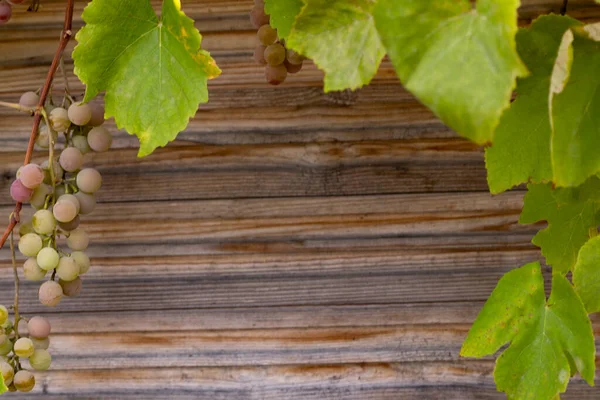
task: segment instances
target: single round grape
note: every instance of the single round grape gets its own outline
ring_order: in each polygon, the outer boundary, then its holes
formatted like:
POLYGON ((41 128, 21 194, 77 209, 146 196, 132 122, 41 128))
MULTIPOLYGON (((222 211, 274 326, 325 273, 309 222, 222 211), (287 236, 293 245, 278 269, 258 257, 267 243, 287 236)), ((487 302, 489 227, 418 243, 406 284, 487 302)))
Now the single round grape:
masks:
POLYGON ((66 194, 66 185, 58 185, 60 186, 56 186, 54 192, 54 197, 57 199, 66 194))
POLYGON ((36 144, 40 147, 46 149, 50 147, 50 138, 52 138, 53 143, 56 143, 58 136, 56 132, 52 131, 45 125, 39 128, 38 134, 36 138, 36 144))
POLYGON ((28 233, 35 233, 31 220, 21 221, 18 231, 20 236, 23 236, 28 233))
POLYGON ((57 276, 62 280, 68 282, 75 280, 79 274, 80 268, 73 258, 68 256, 66 257, 61 257, 58 266, 56 270, 57 276))
POLYGON ((284 63, 288 73, 294 74, 298 72, 302 69, 303 64, 302 63, 298 64, 292 64, 290 63, 286 60, 284 63))
POLYGON ((79 273, 80 275, 85 274, 89 270, 91 263, 89 258, 85 252, 79 251, 72 251, 71 256, 79 266, 80 268, 79 273))
POLYGON ((74 297, 79 295, 81 291, 82 286, 82 282, 81 278, 77 277, 77 278, 71 281, 65 281, 61 279, 59 280, 59 284, 60 284, 63 290, 64 295, 70 297, 74 297))
POLYGON ((9 339, 8 341, 7 339, 4 343, 0 344, 0 356, 5 356, 10 353, 13 349, 13 342, 9 339))
POLYGON ((23 272, 26 279, 30 281, 38 281, 42 280, 45 276, 48 271, 41 269, 37 262, 36 258, 31 257, 26 260, 23 265, 23 272))
POLYGON ((51 355, 47 350, 43 349, 36 349, 34 353, 29 357, 29 362, 32 368, 39 371, 43 371, 47 370, 50 366, 51 362, 51 355))
MULTIPOLYGON (((54 175, 54 179, 55 183, 60 181, 64 172, 58 161, 58 159, 54 159, 52 165, 54 175)), ((47 159, 40 165, 45 172, 45 176, 44 183, 48 184, 52 183, 50 179, 50 172, 49 163, 47 159)))
POLYGON ((101 186, 102 182, 102 178, 99 172, 92 168, 84 168, 77 174, 76 181, 78 188, 83 192, 90 194, 95 193, 101 186))
POLYGON ((251 10, 250 15, 250 20, 253 27, 257 29, 261 26, 267 24, 269 24, 270 20, 269 16, 265 14, 264 9, 264 7, 256 6, 251 10))
POLYGON ((81 152, 77 148, 73 147, 66 147, 61 153, 59 158, 59 162, 63 170, 70 172, 76 171, 80 169, 83 163, 83 156, 81 152))
POLYGON ((270 25, 266 24, 258 28, 257 35, 259 40, 262 45, 268 46, 274 44, 277 40, 277 30, 273 29, 270 25))
POLYGON ((102 126, 98 126, 90 130, 87 137, 89 147, 93 150, 97 152, 103 152, 107 151, 110 147, 112 143, 112 135, 107 129, 102 126))
POLYGON ((257 46, 256 45, 253 55, 253 59, 259 64, 264 65, 268 64, 264 56, 264 54, 266 47, 267 46, 259 45, 257 46))
POLYGON ((73 220, 77 215, 77 209, 75 205, 71 201, 65 200, 59 200, 55 204, 53 208, 53 214, 57 221, 65 223, 65 222, 69 222, 73 220))
POLYGON ((32 341, 28 338, 21 337, 14 344, 13 350, 15 354, 19 357, 23 358, 27 358, 32 355, 35 349, 32 341))
POLYGON ((49 235, 53 232, 56 227, 56 220, 53 215, 51 211, 44 209, 36 211, 32 218, 32 222, 35 232, 41 235, 49 235))
POLYGON ((96 200, 94 195, 82 192, 78 192, 73 195, 78 199, 80 205, 80 209, 79 213, 83 215, 89 214, 95 209, 96 205, 96 200))
POLYGON ((43 183, 35 189, 29 201, 32 206, 37 209, 42 209, 46 202, 46 197, 52 192, 52 188, 48 185, 43 183))
POLYGON ((285 49, 280 43, 276 43, 266 47, 265 51, 264 56, 268 64, 272 66, 276 66, 281 64, 285 61, 286 53, 285 49))
POLYGON ((88 141, 87 137, 80 135, 75 135, 77 136, 73 136, 72 141, 73 146, 77 149, 83 154, 85 154, 92 150, 91 149, 88 143, 88 141))
POLYGON ((31 257, 37 256, 37 255, 42 248, 42 241, 41 237, 34 233, 28 233, 20 238, 18 245, 19 250, 24 256, 31 257))
POLYGON ((48 247, 44 247, 46 248, 41 249, 36 258, 37 263, 40 268, 46 271, 54 270, 59 264, 59 260, 60 258, 58 252, 54 248, 48 247))
POLYGON ((81 126, 87 125, 92 116, 92 108, 87 104, 83 104, 80 102, 76 102, 71 105, 68 110, 68 117, 71 122, 76 125, 81 126))
POLYGON ((42 304, 53 307, 60 303, 61 298, 62 300, 63 292, 61 287, 58 282, 52 281, 46 281, 40 286, 38 294, 39 294, 39 299, 42 304))
POLYGON ((29 335, 38 339, 42 339, 46 338, 50 335, 51 331, 51 326, 49 322, 46 318, 39 316, 34 316, 29 320, 27 325, 28 329, 29 335))
POLYGON ((19 370, 15 375, 13 380, 14 385, 18 391, 23 392, 29 392, 34 388, 35 384, 35 379, 34 375, 30 372, 26 370, 19 370))
POLYGON ((5 385, 9 385, 12 383, 14 376, 14 370, 12 366, 5 361, 4 360, 0 360, 0 372, 3 378, 4 382, 5 385))
POLYGON ((294 51, 290 49, 287 49, 286 54, 286 58, 289 63, 295 65, 302 64, 305 59, 305 57, 294 51))
POLYGON ((58 224, 61 229, 67 232, 73 231, 74 230, 79 227, 80 223, 80 218, 78 214, 72 221, 64 223, 60 222, 58 224))
POLYGON ((75 195, 71 194, 62 194, 59 198, 58 196, 58 201, 68 201, 72 203, 76 208, 78 214, 80 211, 80 204, 78 199, 75 195))
POLYGON ((71 250, 82 251, 88 247, 89 241, 89 236, 82 228, 78 228, 72 231, 71 231, 67 239, 67 244, 71 250))
POLYGON ((12 10, 11 5, 3 1, 0 1, 0 25, 3 24, 7 23, 10 19, 12 15, 12 10))
POLYGON ((32 197, 33 190, 26 187, 21 181, 17 179, 11 184, 10 189, 10 194, 13 200, 17 202, 22 202, 20 203, 26 202, 32 197))
POLYGON ((105 111, 104 107, 100 104, 90 104, 92 111, 92 115, 88 125, 95 126, 99 126, 103 124, 105 120, 104 115, 105 111))
POLYGON ((28 108, 33 108, 37 106, 39 102, 40 98, 35 92, 29 91, 24 93, 23 93, 20 98, 19 103, 21 106, 28 108))
POLYGON ((0 325, 5 323, 7 320, 9 315, 8 311, 6 307, 2 305, 0 305, 0 325))
POLYGON ((35 349, 42 349, 46 350, 49 348, 49 344, 50 342, 49 338, 39 339, 35 338, 31 337, 33 338, 30 338, 34 344, 35 349))
POLYGON ((49 115, 49 119, 52 129, 58 132, 63 132, 67 130, 71 124, 71 122, 68 117, 68 111, 61 107, 57 107, 52 110, 49 115))
POLYGON ((287 76, 287 68, 283 65, 279 65, 275 66, 267 65, 265 68, 265 76, 268 83, 272 85, 277 85, 283 82, 287 76))

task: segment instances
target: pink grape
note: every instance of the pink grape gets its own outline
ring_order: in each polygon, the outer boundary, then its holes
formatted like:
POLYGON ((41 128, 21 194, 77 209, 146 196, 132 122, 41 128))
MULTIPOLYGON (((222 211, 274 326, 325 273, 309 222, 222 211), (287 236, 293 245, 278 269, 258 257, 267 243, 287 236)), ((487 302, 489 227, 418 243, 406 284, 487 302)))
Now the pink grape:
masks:
POLYGON ((46 281, 40 286, 39 291, 39 299, 42 304, 53 307, 59 303, 63 296, 63 291, 61 286, 57 282, 53 281, 46 281))
POLYGON ((42 168, 36 164, 31 163, 22 167, 19 175, 19 179, 24 186, 30 189, 34 189, 38 187, 43 182, 44 178, 44 174, 42 168))
POLYGON ((77 174, 76 181, 78 188, 83 192, 90 194, 95 193, 101 186, 102 182, 102 178, 99 172, 92 168, 84 168, 77 174))
POLYGON ((259 64, 264 65, 268 64, 264 56, 264 54, 266 47, 267 46, 259 45, 255 48, 253 55, 253 59, 259 64))
POLYGON ((46 318, 39 316, 33 316, 29 321, 27 325, 29 334, 31 336, 38 339, 43 339, 49 336, 51 331, 51 326, 49 322, 46 318))
POLYGON ((35 92, 29 91, 24 93, 23 94, 20 98, 19 103, 21 106, 29 108, 33 108, 37 106, 39 101, 39 97, 35 92))
POLYGON ((89 146, 91 149, 97 152, 102 152, 107 151, 110 147, 112 143, 112 136, 106 128, 101 126, 95 127, 88 133, 88 138, 87 138, 89 146))
POLYGON ((265 68, 265 76, 268 83, 273 85, 277 85, 283 82, 287 75, 287 71, 286 67, 282 64, 275 66, 267 65, 265 68))
POLYGON ((92 111, 91 107, 87 104, 83 104, 78 102, 79 103, 73 103, 68 109, 68 117, 70 121, 74 124, 79 126, 83 126, 87 124, 90 120, 92 116, 92 111))
POLYGON ((105 120, 104 115, 105 111, 104 107, 100 104, 90 104, 90 105, 92 112, 91 118, 88 124, 88 125, 95 126, 99 126, 103 124, 105 120))
POLYGON ((77 277, 76 279, 69 281, 65 281, 61 279, 59 280, 59 284, 60 284, 63 290, 64 295, 70 297, 74 297, 80 294, 82 286, 82 282, 81 278, 77 277))
POLYGON ((269 16, 265 14, 264 9, 265 8, 260 6, 256 6, 251 10, 250 15, 250 20, 255 29, 261 28, 259 27, 266 24, 269 24, 270 20, 269 16))
POLYGON ((21 181, 17 179, 11 185, 10 190, 10 194, 14 201, 23 203, 28 201, 32 197, 33 190, 26 187, 21 181))
POLYGON ((83 156, 80 150, 74 147, 66 147, 61 153, 59 158, 59 162, 63 170, 70 172, 76 171, 80 169, 83 163, 83 156))
POLYGON ((67 223, 73 220, 77 215, 77 209, 75 205, 71 202, 67 200, 58 200, 55 204, 53 208, 53 214, 57 221, 64 223, 67 223))
POLYGON ((12 15, 12 10, 11 5, 3 1, 0 1, 0 24, 4 24, 8 22, 10 19, 12 15))
POLYGON ((287 59, 284 63, 288 73, 294 74, 298 72, 302 69, 303 64, 302 63, 298 64, 291 64, 287 59))
POLYGON ((61 229, 68 232, 72 231, 79 227, 80 223, 80 218, 78 214, 72 221, 66 222, 65 223, 61 222, 58 224, 61 229))
POLYGON ((78 199, 80 206, 80 214, 84 215, 89 214, 95 209, 96 205, 96 200, 94 195, 83 193, 85 192, 77 192, 74 196, 78 199))

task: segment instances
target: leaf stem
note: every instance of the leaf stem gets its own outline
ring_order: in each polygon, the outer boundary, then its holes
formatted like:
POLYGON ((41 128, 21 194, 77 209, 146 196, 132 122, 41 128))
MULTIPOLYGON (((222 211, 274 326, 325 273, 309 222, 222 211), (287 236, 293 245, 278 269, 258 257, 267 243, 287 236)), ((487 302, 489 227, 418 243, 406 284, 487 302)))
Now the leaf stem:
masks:
POLYGON ((10 247, 12 260, 12 264, 14 276, 14 284, 15 288, 13 309, 14 313, 14 327, 15 337, 18 341, 19 337, 19 326, 20 318, 18 304, 19 306, 19 293, 20 283, 17 268, 15 249, 14 242, 14 234, 11 230, 9 243, 10 247))

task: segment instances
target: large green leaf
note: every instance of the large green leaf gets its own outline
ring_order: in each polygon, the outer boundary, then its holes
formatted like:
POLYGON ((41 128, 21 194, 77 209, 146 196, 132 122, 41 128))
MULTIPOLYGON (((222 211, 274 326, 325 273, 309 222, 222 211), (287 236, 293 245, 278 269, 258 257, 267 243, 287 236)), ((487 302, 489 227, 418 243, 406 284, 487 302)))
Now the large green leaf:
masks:
POLYGON ((86 24, 77 34, 78 44, 73 54, 76 75, 87 85, 85 101, 89 100, 101 91, 106 90, 105 103, 107 116, 114 116, 118 127, 138 136, 140 140, 140 156, 149 154, 157 147, 165 145, 187 126, 189 119, 195 115, 199 103, 208 102, 207 79, 217 76, 220 72, 210 55, 200 48, 201 38, 193 23, 180 9, 179 0, 164 0, 161 17, 157 17, 148 0, 94 0, 84 9, 83 18, 86 24))
POLYGON ((285 39, 288 37, 297 16, 301 11, 303 4, 302 0, 265 0, 265 11, 270 17, 270 25, 277 30, 279 37, 285 39))
POLYGON ((552 161, 555 181, 558 186, 576 186, 582 183, 590 176, 600 171, 600 158, 597 150, 600 146, 600 87, 600 43, 588 38, 583 29, 572 29, 575 34, 572 44, 572 62, 568 78, 563 90, 552 98, 552 121, 553 125, 552 148, 552 161))
POLYGON ((503 112, 509 106, 510 98, 517 77, 526 75, 527 71, 517 55, 515 40, 517 29, 517 10, 520 0, 478 0, 474 9, 469 0, 379 0, 374 10, 376 26, 396 70, 403 84, 448 125, 462 135, 480 144, 490 142, 503 112))
POLYGON ((288 47, 313 60, 317 66, 325 72, 324 86, 325 92, 347 89, 355 89, 369 83, 377 71, 385 52, 375 27, 375 23, 371 12, 374 4, 374 0, 305 0, 305 5, 298 16, 286 43, 288 47))
POLYGON ((559 188, 552 191, 551 184, 529 184, 527 193, 524 200, 524 205, 519 222, 527 224, 542 221, 548 221, 548 227, 538 232, 533 239, 532 242, 541 248, 543 254, 546 258, 547 263, 553 266, 555 272, 564 274, 571 270, 575 264, 579 250, 590 237, 589 232, 590 228, 597 227, 600 222, 600 179, 593 177, 577 188, 559 188))
POLYGON ((580 250, 576 264, 573 270, 573 281, 576 291, 585 305, 588 313, 600 312, 600 236, 596 236, 583 245, 580 250))
POLYGON ((554 64, 564 33, 572 26, 580 23, 572 18, 554 15, 547 15, 538 19, 528 28, 520 30, 517 35, 517 46, 518 52, 531 73, 528 77, 518 80, 517 90, 518 96, 507 111, 503 115, 494 137, 493 145, 487 148, 485 154, 489 188, 492 193, 498 193, 529 181, 536 182, 553 181, 550 145, 552 131, 549 112, 549 97, 554 64))
POLYGON ((510 342, 510 346, 501 354, 496 363, 494 374, 498 390, 506 392, 510 400, 551 400, 566 389, 570 376, 577 370, 590 385, 594 385, 595 361, 595 344, 590 320, 582 303, 569 282, 561 275, 553 275, 551 296, 546 303, 540 264, 535 262, 507 273, 500 281, 478 316, 461 350, 461 355, 477 357, 493 354, 502 346, 510 342))

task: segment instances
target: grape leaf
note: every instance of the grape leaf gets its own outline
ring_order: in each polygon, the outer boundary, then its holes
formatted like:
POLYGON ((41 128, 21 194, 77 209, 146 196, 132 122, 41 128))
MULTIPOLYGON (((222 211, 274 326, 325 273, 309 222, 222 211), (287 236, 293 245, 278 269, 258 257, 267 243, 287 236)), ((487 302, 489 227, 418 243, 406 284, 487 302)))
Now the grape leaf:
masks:
POLYGON ((290 33, 291 30, 297 16, 301 11, 303 4, 302 0, 265 0, 265 12, 270 15, 270 25, 275 29, 277 29, 278 36, 281 38, 286 39, 290 33))
POLYGON ((389 56, 403 84, 448 125, 462 135, 480 144, 490 142, 504 110, 509 106, 511 94, 517 77, 527 75, 527 70, 520 60, 516 50, 515 37, 517 30, 517 10, 520 0, 508 0, 500 2, 493 0, 478 0, 474 9, 469 0, 446 0, 434 1, 412 0, 379 0, 374 10, 376 25, 389 56))
POLYGON ((374 20, 371 12, 374 4, 374 0, 356 0, 349 2, 345 0, 306 0, 305 5, 298 16, 286 42, 287 46, 297 52, 313 60, 317 66, 325 72, 324 87, 325 92, 348 89, 355 89, 369 83, 377 71, 380 63, 385 54, 385 50, 377 33, 374 20))
POLYGON ((585 305, 588 313, 600 312, 600 236, 596 236, 583 245, 580 250, 576 264, 573 270, 573 281, 576 291, 585 305))
POLYGON ((559 188, 552 191, 551 184, 529 184, 519 222, 524 224, 544 221, 548 221, 548 227, 538 232, 533 239, 532 242, 541 248, 542 253, 546 258, 547 263, 553 266, 555 271, 564 274, 571 270, 575 264, 579 250, 584 243, 589 240, 589 229, 597 226, 600 222, 600 180, 594 176, 577 188, 559 188))
POLYGON ((518 96, 501 118, 500 123, 495 133, 493 145, 485 150, 488 185, 492 193, 499 193, 519 184, 530 181, 534 182, 553 181, 550 147, 552 132, 549 111, 549 96, 554 64, 564 33, 572 26, 579 24, 576 20, 566 17, 553 15, 539 17, 528 29, 520 29, 516 39, 518 52, 532 75, 518 80, 516 91, 518 96))
POLYGON ((498 390, 506 392, 509 399, 524 399, 551 400, 566 389, 570 376, 577 370, 590 385, 594 386, 595 360, 595 347, 592 327, 583 304, 568 281, 562 275, 554 275, 552 281, 552 293, 546 303, 543 278, 539 263, 535 262, 509 272, 501 279, 475 321, 461 350, 461 356, 476 357, 493 354, 509 341, 510 345, 497 359, 494 375, 498 390))
POLYGON ((208 101, 207 80, 218 75, 220 71, 208 53, 200 48, 201 38, 193 23, 180 9, 179 0, 164 0, 160 20, 147 0, 94 0, 84 9, 83 18, 86 24, 77 34, 78 44, 74 51, 75 73, 87 86, 84 101, 88 101, 101 91, 106 90, 105 103, 107 117, 114 116, 118 127, 138 136, 140 143, 139 157, 149 154, 157 147, 165 145, 187 126, 189 119, 195 115, 199 103, 208 101))
POLYGON ((600 171, 600 158, 597 154, 597 150, 600 146, 600 115, 597 111, 600 107, 600 75, 598 71, 600 67, 600 43, 590 39, 583 29, 573 29, 574 37, 572 44, 572 62, 568 78, 562 91, 554 95, 552 101, 552 121, 553 125, 552 148, 552 161, 554 173, 554 180, 558 186, 576 186, 582 183, 590 176, 600 171))
POLYGON ((8 389, 6 385, 5 384, 4 379, 1 373, 0 374, 0 394, 2 394, 8 391, 8 389))

